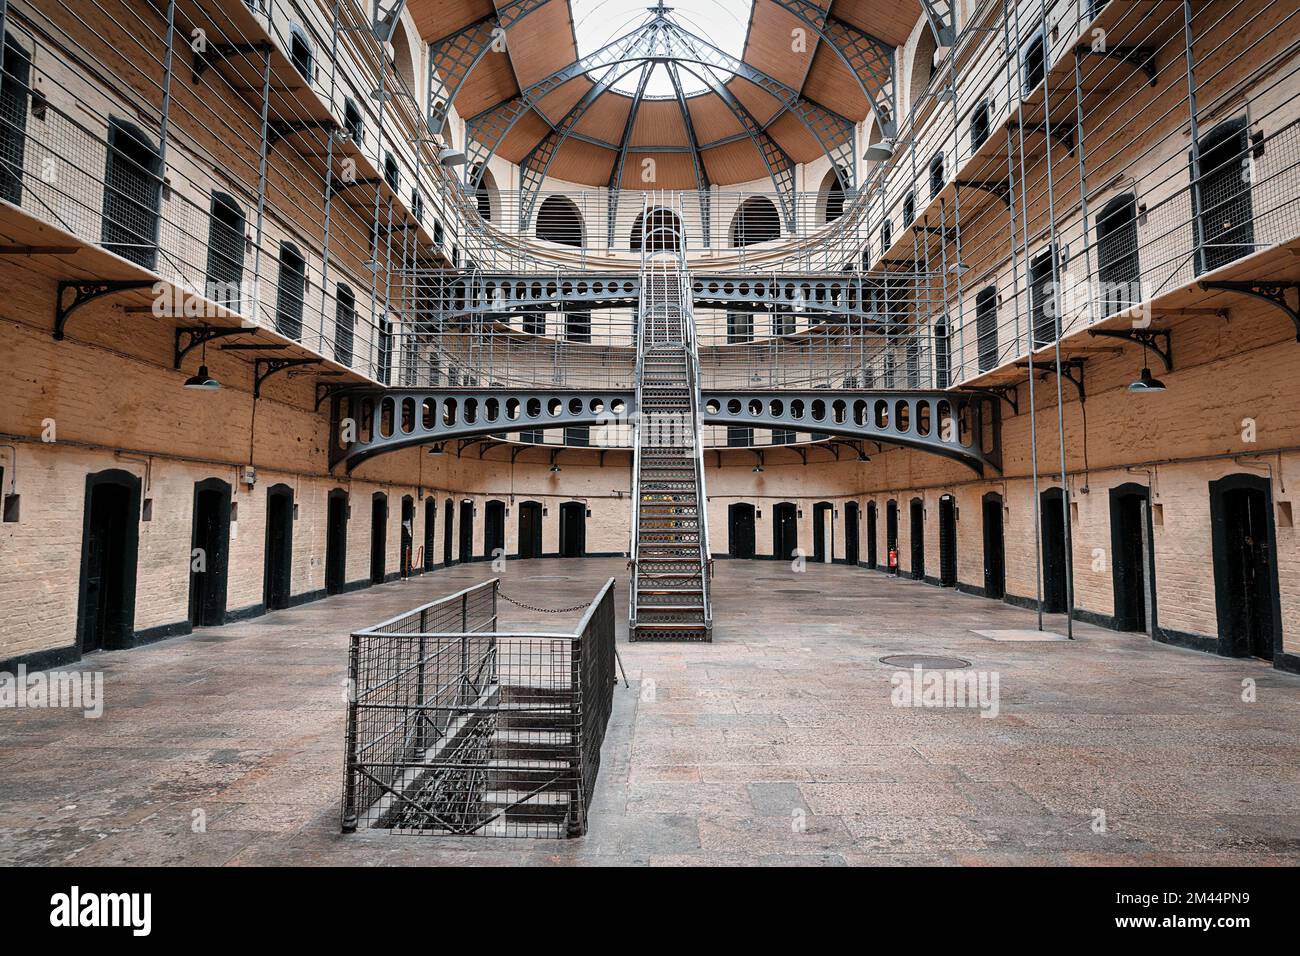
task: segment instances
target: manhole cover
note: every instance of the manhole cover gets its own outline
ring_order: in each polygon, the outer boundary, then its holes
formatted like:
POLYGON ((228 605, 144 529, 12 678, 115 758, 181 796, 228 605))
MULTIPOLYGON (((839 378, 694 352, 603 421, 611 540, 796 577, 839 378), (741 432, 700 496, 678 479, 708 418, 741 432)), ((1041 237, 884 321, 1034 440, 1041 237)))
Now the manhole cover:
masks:
POLYGON ((911 669, 918 667, 929 670, 952 670, 970 667, 971 662, 959 658, 929 655, 891 655, 879 659, 882 664, 893 667, 911 669))

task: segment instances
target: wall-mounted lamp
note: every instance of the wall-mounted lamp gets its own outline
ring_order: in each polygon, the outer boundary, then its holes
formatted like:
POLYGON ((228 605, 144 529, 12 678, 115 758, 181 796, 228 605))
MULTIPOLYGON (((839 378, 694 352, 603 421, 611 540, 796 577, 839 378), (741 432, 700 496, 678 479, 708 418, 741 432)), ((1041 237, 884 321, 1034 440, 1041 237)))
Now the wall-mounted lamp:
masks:
POLYGON ((218 390, 222 387, 220 382, 210 375, 206 362, 206 338, 202 345, 201 364, 196 374, 185 381, 183 387, 192 390, 204 390, 213 391, 218 390))
POLYGON ((443 165, 449 167, 463 165, 468 161, 466 155, 463 151, 448 147, 439 151, 438 156, 439 162, 443 165))
POLYGON ((882 139, 880 142, 870 145, 867 149, 864 155, 864 160, 880 162, 890 159, 894 154, 894 141, 889 139, 882 139))

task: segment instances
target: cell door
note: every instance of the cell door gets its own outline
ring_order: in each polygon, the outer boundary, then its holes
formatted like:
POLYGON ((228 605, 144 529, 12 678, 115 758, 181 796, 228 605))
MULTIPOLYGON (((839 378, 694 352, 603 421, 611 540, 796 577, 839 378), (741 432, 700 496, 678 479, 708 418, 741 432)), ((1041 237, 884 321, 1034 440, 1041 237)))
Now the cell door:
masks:
POLYGON ((519 505, 519 557, 528 559, 540 558, 542 554, 542 507, 540 503, 528 501, 519 505))
POLYGON ((859 505, 855 502, 849 502, 844 505, 845 537, 845 544, 846 562, 851 565, 857 565, 859 561, 859 505))
POLYGON ((561 557, 585 557, 585 525, 586 511, 583 503, 565 503, 561 507, 560 519, 561 557))
POLYGON ((886 556, 887 566, 896 576, 900 571, 900 563, 898 559, 898 508, 896 500, 891 500, 887 503, 886 512, 886 556))
POLYGON ((409 496, 404 496, 402 500, 402 506, 400 536, 400 572, 403 577, 408 577, 413 570, 414 530, 414 500, 409 496))
POLYGON ((827 563, 831 553, 831 548, 828 544, 828 537, 827 526, 833 513, 832 506, 826 502, 815 503, 813 509, 814 529, 814 561, 818 563, 827 563))
POLYGON ((798 545, 797 511, 794 503, 780 503, 773 508, 773 537, 775 558, 782 560, 791 560, 798 545))
POLYGON ((326 555, 326 594, 341 594, 346 588, 346 567, 348 504, 347 492, 337 489, 330 493, 328 501, 326 555))
POLYGON ((496 499, 486 502, 485 511, 484 538, 484 554, 490 558, 505 554, 505 503, 496 499))
POLYGON ((913 580, 922 580, 925 575, 924 524, 924 505, 920 499, 913 499, 910 504, 910 542, 911 548, 910 575, 913 580))
POLYGON ((383 584, 386 578, 386 549, 388 506, 386 494, 376 493, 372 498, 371 548, 370 576, 372 584, 383 584))
POLYGON ((285 485, 277 485, 268 490, 264 561, 264 604, 269 611, 289 607, 291 584, 292 538, 292 489, 285 485))
POLYGON ((728 506, 728 552, 732 558, 743 559, 752 559, 755 555, 755 507, 750 503, 734 503, 728 506))
POLYGON ((196 484, 193 510, 189 615, 192 626, 216 626, 224 623, 226 606, 231 494, 230 485, 217 479, 210 479, 196 484))
POLYGON ((424 543, 423 548, 423 570, 427 572, 433 570, 435 564, 437 507, 436 500, 431 497, 425 499, 424 543))
POLYGON ((1066 555, 1064 525, 1064 505, 1061 489, 1051 488, 1041 493, 1041 517, 1043 610, 1048 613, 1063 613, 1067 610, 1066 555))
POLYGON ((1002 499, 997 495, 986 495, 982 503, 984 572, 984 593, 986 597, 1001 600, 1005 595, 1005 554, 1002 499))
POLYGON ((868 567, 874 569, 878 566, 878 522, 876 502, 869 502, 867 506, 867 527, 866 531, 867 543, 867 557, 866 562, 868 567))
POLYGON ((939 505, 940 582, 943 587, 957 587, 957 546, 956 507, 954 498, 950 495, 945 495, 940 498, 939 505))
POLYGON ((88 477, 83 530, 83 545, 79 624, 81 653, 87 653, 107 647, 127 646, 133 630, 139 507, 139 480, 125 471, 113 470, 88 477))
POLYGON ((1221 653, 1232 656, 1251 656, 1272 660, 1280 642, 1280 606, 1270 487, 1267 479, 1245 475, 1236 475, 1211 483, 1211 514, 1216 590, 1221 653))
POLYGON ((474 506, 472 501, 466 500, 460 503, 459 514, 460 523, 459 536, 459 561, 464 562, 473 561, 474 506))
POLYGON ((454 542, 454 502, 450 499, 446 500, 444 510, 443 560, 444 566, 451 566, 454 562, 453 546, 454 542))
POLYGON ((1115 627, 1124 631, 1149 631, 1148 609, 1152 596, 1150 590, 1153 584, 1149 570, 1147 493, 1145 488, 1131 484, 1110 491, 1112 577, 1115 627))

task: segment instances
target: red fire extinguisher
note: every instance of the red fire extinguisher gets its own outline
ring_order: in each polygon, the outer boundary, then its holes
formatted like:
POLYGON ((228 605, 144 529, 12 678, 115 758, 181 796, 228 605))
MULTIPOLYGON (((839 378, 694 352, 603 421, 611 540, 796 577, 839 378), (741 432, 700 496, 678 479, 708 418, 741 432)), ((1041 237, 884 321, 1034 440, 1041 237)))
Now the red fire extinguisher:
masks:
POLYGON ((890 548, 888 552, 888 565, 891 570, 896 570, 898 567, 898 554, 896 548, 890 548))

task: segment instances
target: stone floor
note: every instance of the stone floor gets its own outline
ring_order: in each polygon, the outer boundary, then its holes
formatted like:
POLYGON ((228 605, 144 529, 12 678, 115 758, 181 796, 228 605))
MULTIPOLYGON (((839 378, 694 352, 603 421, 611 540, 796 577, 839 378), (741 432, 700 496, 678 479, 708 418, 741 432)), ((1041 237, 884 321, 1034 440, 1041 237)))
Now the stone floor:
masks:
MULTIPOLYGON (((1078 625, 1075 643, 997 642, 974 631, 1033 628, 1031 612, 863 570, 815 565, 799 575, 780 562, 718 562, 715 643, 708 645, 627 644, 624 623, 618 639, 632 688, 618 687, 587 837, 570 842, 339 834, 346 634, 365 625, 491 575, 486 564, 455 568, 133 650, 96 655, 80 665, 105 672, 106 713, 95 721, 66 710, 0 710, 0 863, 17 864, 911 864, 1279 864, 1300 862, 1300 679, 1251 660, 1230 660, 1154 644, 1144 637, 1078 625), (878 659, 898 652, 953 655, 999 677, 999 714, 990 719, 969 708, 901 708, 891 704, 892 669, 878 659), (1256 682, 1257 701, 1242 702, 1245 678, 1256 682)), ((553 607, 593 595, 605 577, 625 575, 622 561, 512 562, 502 580, 505 592, 553 607)), ((502 622, 569 629, 577 614, 544 616, 514 611, 502 622)))

